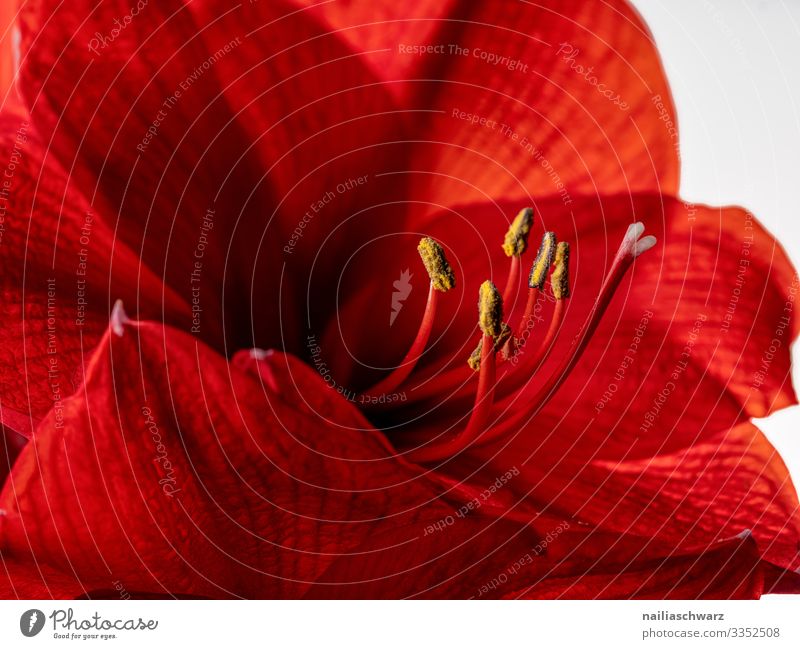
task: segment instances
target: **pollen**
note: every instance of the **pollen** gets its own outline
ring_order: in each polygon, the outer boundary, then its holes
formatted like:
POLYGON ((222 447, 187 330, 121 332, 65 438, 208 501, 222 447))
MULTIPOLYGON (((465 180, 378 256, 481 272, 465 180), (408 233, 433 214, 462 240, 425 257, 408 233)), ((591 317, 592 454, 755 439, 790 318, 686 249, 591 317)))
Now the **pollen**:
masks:
MULTIPOLYGON (((500 334, 493 339, 493 344, 494 352, 498 352, 510 338, 512 334, 512 328, 505 322, 501 324, 501 329, 500 334)), ((483 340, 481 339, 475 349, 470 356, 467 362, 470 368, 477 372, 480 370, 483 345, 483 340)))
POLYGON ((529 278, 529 287, 541 289, 544 286, 548 271, 553 262, 557 244, 556 235, 552 232, 546 232, 543 236, 537 255, 532 266, 529 278))
POLYGON ((521 210, 513 220, 505 236, 503 249, 508 257, 520 256, 526 251, 528 244, 528 238, 533 222, 534 213, 532 208, 528 207, 521 210))
POLYGON ((565 242, 558 243, 555 255, 555 268, 551 276, 551 284, 554 296, 558 301, 570 297, 569 280, 569 262, 570 250, 569 243, 565 242))
POLYGON ((442 246, 433 239, 429 237, 424 237, 418 245, 418 251, 425 267, 429 275, 434 288, 439 291, 446 292, 455 287, 455 277, 453 271, 446 258, 442 246))
POLYGON ((503 307, 502 298, 496 287, 491 281, 487 280, 480 286, 479 295, 479 325, 483 334, 494 338, 500 335, 503 316, 503 307))

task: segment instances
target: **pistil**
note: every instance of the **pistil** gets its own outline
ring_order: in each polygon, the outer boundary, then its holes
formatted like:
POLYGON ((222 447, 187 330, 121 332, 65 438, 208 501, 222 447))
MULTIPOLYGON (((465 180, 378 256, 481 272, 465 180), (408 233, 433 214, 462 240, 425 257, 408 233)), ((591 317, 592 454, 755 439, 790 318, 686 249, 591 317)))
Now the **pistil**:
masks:
MULTIPOLYGON (((594 305, 583 327, 579 338, 561 364, 531 398, 513 404, 513 413, 480 439, 481 443, 489 442, 520 427, 537 415, 558 390, 576 366, 598 326, 619 285, 636 258, 656 244, 656 237, 650 236, 640 238, 644 231, 644 224, 635 222, 629 227, 600 290, 594 305)), ((568 291, 568 284, 561 285, 568 291)))

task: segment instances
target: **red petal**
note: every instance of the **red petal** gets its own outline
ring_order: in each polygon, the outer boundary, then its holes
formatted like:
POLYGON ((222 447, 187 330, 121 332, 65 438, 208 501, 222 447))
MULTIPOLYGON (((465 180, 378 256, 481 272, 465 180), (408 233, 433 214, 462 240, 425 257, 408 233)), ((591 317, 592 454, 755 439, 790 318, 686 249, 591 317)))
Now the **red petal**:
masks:
POLYGON ((212 53, 206 51, 190 11, 175 4, 151 3, 142 8, 117 0, 100 3, 77 1, 67 5, 45 0, 26 4, 21 15, 22 47, 21 86, 37 126, 50 140, 49 150, 70 173, 74 182, 92 202, 111 230, 190 304, 194 285, 189 281, 197 261, 202 265, 202 336, 219 341, 222 329, 220 302, 226 249, 239 212, 232 214, 256 185, 260 174, 254 161, 243 154, 249 143, 232 116, 211 66, 205 66, 212 53), (219 213, 206 220, 207 211, 219 205, 219 213), (230 173, 237 182, 221 184, 230 173))
MULTIPOLYGON (((186 335, 148 323, 125 326, 122 338, 109 333, 88 367, 85 390, 66 401, 62 427, 52 414, 45 420, 19 458, 1 496, 0 548, 75 572, 82 581, 94 581, 112 574, 130 591, 184 593, 197 595, 298 596, 333 562, 356 550, 367 537, 391 536, 391 530, 415 529, 415 537, 394 536, 394 545, 408 547, 427 521, 441 518, 453 508, 438 500, 439 488, 410 465, 394 458, 378 432, 356 428, 330 435, 322 414, 290 408, 273 392, 186 335)), ((320 387, 300 377, 302 395, 320 387)))
POLYGON ((700 542, 729 535, 736 530, 751 529, 762 555, 773 564, 800 572, 800 506, 789 473, 777 452, 753 424, 742 425, 706 438, 680 453, 666 453, 650 458, 616 462, 597 461, 575 475, 573 487, 568 497, 579 509, 579 515, 591 520, 600 520, 604 526, 680 540, 687 538, 700 542), (602 485, 598 494, 590 485, 602 485))
POLYGON ((5 114, 0 119, 0 144, 9 154, 5 184, 0 192, 0 215, 3 221, 0 275, 3 309, 0 319, 0 419, 4 425, 26 435, 46 412, 57 406, 81 383, 84 354, 88 355, 105 330, 114 299, 123 298, 149 316, 176 320, 182 305, 147 268, 142 268, 136 255, 118 240, 69 180, 41 140, 29 117, 5 114))
POLYGON ((796 594, 800 593, 800 573, 793 571, 780 569, 770 564, 765 564, 765 592, 779 594, 796 594))
POLYGON ((16 16, 17 8, 14 3, 4 3, 0 8, 0 96, 4 97, 7 103, 9 99, 8 97, 9 89, 13 93, 14 64, 13 45, 14 28, 13 24, 16 16))
MULTIPOLYGON (((220 59, 215 68, 230 106, 251 139, 272 195, 259 206, 253 233, 246 234, 246 224, 237 226, 245 247, 234 247, 233 294, 246 288, 248 313, 240 321, 253 321, 254 344, 279 348, 301 355, 308 351, 303 330, 309 308, 302 296, 312 295, 315 331, 335 322, 341 306, 368 293, 363 283, 355 293, 338 284, 343 260, 362 248, 372 256, 375 241, 395 245, 406 215, 407 183, 393 174, 399 161, 410 159, 414 138, 409 135, 425 112, 399 103, 386 81, 367 64, 370 54, 354 47, 341 31, 332 30, 293 2, 234 3, 229 0, 190 4, 199 24, 210 26, 201 33, 209 52, 217 51, 247 24, 247 34, 233 55, 220 59), (280 294, 280 321, 273 304, 260 298, 264 295, 280 294), (222 20, 211 21, 231 7, 237 8, 222 20)), ((361 258, 352 260, 352 267, 363 267, 361 258)))
MULTIPOLYGON (((613 599, 634 598, 662 599, 733 598, 759 598, 763 590, 763 570, 752 539, 746 535, 726 540, 708 547, 665 550, 652 540, 627 534, 607 534, 540 515, 533 523, 535 537, 517 534, 506 524, 498 523, 488 536, 478 528, 473 517, 458 519, 450 525, 441 524, 414 553, 367 551, 355 561, 334 563, 306 596, 314 598, 459 598, 490 599, 504 597, 527 598, 613 599)), ((381 538, 369 538, 363 547, 364 551, 382 542, 381 538)))
POLYGON ((446 3, 374 3, 363 6, 320 3, 311 11, 361 51, 369 51, 369 63, 406 106, 442 112, 421 115, 412 136, 420 142, 409 164, 397 164, 397 172, 412 171, 413 197, 425 202, 412 208, 418 214, 439 205, 449 206, 500 198, 522 200, 565 192, 565 199, 580 193, 656 190, 674 194, 678 188, 678 166, 676 114, 660 61, 651 36, 637 12, 623 1, 606 2, 599 6, 575 0, 552 3, 477 3, 467 1, 446 3), (425 54, 426 46, 439 48, 425 54))
POLYGON ((24 447, 27 439, 16 431, 4 425, 0 426, 0 486, 4 483, 7 476, 11 470, 14 462, 21 451, 24 447))
POLYGON ((67 573, 45 566, 22 561, 3 555, 0 558, 0 599, 6 600, 13 599, 73 599, 84 595, 85 589, 79 580, 67 573))
MULTIPOLYGON (((533 597, 745 597, 758 597, 762 591, 760 557, 752 537, 687 550, 685 541, 638 539, 624 533, 620 536, 592 532, 578 525, 559 542, 557 554, 552 547, 546 558, 538 559, 534 573, 508 573, 508 584, 497 584, 484 594, 498 597, 505 590, 526 582, 525 596, 533 597)), ((433 522, 424 535, 428 542, 415 545, 413 553, 369 552, 356 562, 350 559, 335 563, 319 580, 329 584, 317 586, 306 595, 313 597, 406 597, 410 596, 461 597, 475 596, 464 583, 479 584, 488 582, 514 564, 508 557, 522 556, 513 525, 502 523, 486 537, 483 523, 456 513, 490 514, 510 520, 531 520, 531 514, 522 514, 531 504, 519 503, 507 488, 497 490, 488 483, 446 484, 451 497, 461 499, 448 516, 433 522), (503 550, 495 557, 498 546, 503 550)), ((320 414, 334 427, 366 427, 360 413, 342 397, 332 398, 335 388, 321 386, 315 390, 299 390, 299 386, 314 385, 313 371, 290 357, 263 351, 254 362, 251 354, 241 354, 234 362, 242 367, 258 367, 266 389, 278 389, 280 399, 296 410, 320 414), (331 404, 338 400, 342 407, 332 411, 331 404)), ((534 525, 542 538, 558 526, 558 522, 536 515, 534 525)), ((370 537, 362 552, 381 544, 381 538, 370 537)))
MULTIPOLYGON (((349 29, 352 22, 368 22, 360 9, 322 15, 279 3, 197 3, 176 12, 148 4, 146 19, 131 15, 128 4, 76 2, 57 10, 51 0, 27 4, 23 29, 24 86, 39 123, 54 135, 52 148, 85 190, 119 217, 119 234, 186 299, 193 297, 185 279, 194 267, 196 250, 206 209, 215 204, 214 230, 203 263, 201 336, 219 341, 220 304, 226 282, 224 314, 234 349, 254 342, 303 352, 300 317, 304 307, 292 301, 312 282, 322 328, 333 322, 338 307, 334 268, 340 269, 342 255, 389 232, 415 229, 425 205, 473 200, 467 184, 422 180, 420 175, 381 175, 410 168, 454 175, 476 183, 480 199, 558 192, 549 173, 505 137, 485 137, 479 128, 429 112, 432 103, 449 112, 454 106, 476 106, 488 117, 501 115, 545 149, 547 157, 571 192, 628 189, 676 189, 677 163, 673 140, 650 97, 662 94, 667 115, 673 113, 658 59, 640 19, 626 4, 589 11, 583 4, 566 4, 555 12, 523 4, 479 7, 473 3, 416 8, 396 24, 383 23, 383 41, 376 40, 375 25, 349 29), (412 66, 385 64, 402 60, 396 53, 363 52, 380 44, 396 47, 400 33, 421 42, 455 37, 466 46, 526 59, 531 69, 521 76, 471 57, 412 58, 412 66), (623 112, 554 53, 560 38, 581 49, 581 61, 614 81, 633 108, 623 112), (282 325, 258 297, 261 292, 277 293, 283 276, 282 325), (192 74, 191 86, 161 120, 164 100, 185 81, 192 74), (287 272, 282 276, 277 250, 289 246, 287 272), (214 57, 213 71, 194 76, 198 64, 214 57), (352 217, 334 231, 330 219, 337 214, 352 217), (391 74, 436 81, 401 83, 391 74), (154 120, 156 135, 137 152, 154 120), (131 17, 118 32, 109 31, 119 17, 131 17), (365 176, 367 185, 350 189, 348 181, 365 176), (432 129, 444 145, 427 145, 432 129), (311 208, 320 202, 331 203, 318 213, 311 208), (87 45, 101 40, 93 54, 87 45), (230 52, 215 57, 228 44, 230 52)), ((375 10, 375 17, 393 19, 397 9, 388 4, 375 10)))
POLYGON ((278 353, 252 363, 263 383, 258 384, 182 334, 145 323, 125 326, 122 339, 110 334, 87 373, 86 394, 90 407, 76 396, 69 400, 65 429, 56 428, 52 417, 45 421, 21 457, 1 497, 3 549, 73 571, 93 596, 109 591, 103 580, 117 579, 130 592, 263 596, 367 596, 381 583, 379 596, 498 596, 530 588, 527 596, 566 594, 570 596, 691 595, 757 596, 760 592, 753 568, 738 558, 738 550, 679 551, 677 560, 655 541, 566 527, 553 535, 558 519, 539 515, 530 530, 475 514, 439 529, 457 510, 436 500, 436 489, 403 461, 385 457, 386 446, 341 399, 325 399, 313 371, 278 353), (160 488, 163 469, 170 469, 178 490, 171 499, 160 488), (352 432, 337 426, 332 436, 323 421, 330 416, 353 424, 352 432), (500 588, 479 590, 503 573, 513 577, 500 588), (158 448, 146 416, 156 422, 163 453, 158 448), (721 566, 729 568, 720 582, 721 566))
MULTIPOLYGON (((323 35, 315 20, 279 2, 245 3, 223 1, 189 4, 180 8, 153 3, 134 16, 128 3, 115 0, 99 4, 82 0, 68 4, 45 0, 28 4, 23 23, 23 86, 38 125, 53 138, 52 149, 83 189, 117 219, 113 224, 121 238, 189 302, 196 297, 199 308, 195 334, 219 344, 224 325, 233 349, 253 343, 253 320, 257 344, 276 345, 282 340, 276 309, 260 298, 260 293, 279 294, 283 258, 289 263, 289 295, 302 291, 304 274, 324 238, 330 233, 333 214, 351 214, 356 200, 364 199, 364 188, 337 190, 351 179, 381 172, 375 151, 366 149, 397 131, 399 112, 362 62, 334 35, 323 35), (293 232, 302 225, 304 238, 293 254, 278 252, 294 242, 293 232), (336 203, 317 218, 311 205, 335 196, 336 203), (308 224, 301 221, 307 211, 312 214, 308 224)), ((300 314, 289 296, 282 309, 284 325, 293 333, 292 317, 300 314)), ((377 221, 365 218, 350 227, 361 232, 377 221)), ((337 259, 349 236, 336 239, 337 259)))
POLYGON ((678 551, 659 557, 638 557, 625 563, 606 562, 592 569, 570 577, 555 579, 506 595, 513 598, 532 597, 543 599, 561 598, 624 599, 740 599, 759 598, 763 592, 763 565, 759 561, 759 553, 751 537, 747 535, 723 541, 705 549, 692 552, 678 551))

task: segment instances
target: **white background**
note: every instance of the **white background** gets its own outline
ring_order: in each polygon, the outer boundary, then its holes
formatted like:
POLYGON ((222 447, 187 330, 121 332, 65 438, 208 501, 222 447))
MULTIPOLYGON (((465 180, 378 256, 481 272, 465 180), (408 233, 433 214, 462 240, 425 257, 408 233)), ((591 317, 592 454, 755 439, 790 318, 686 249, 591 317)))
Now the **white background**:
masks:
MULTIPOLYGON (((738 204, 752 211, 783 243, 796 267, 800 267, 800 0, 632 0, 655 35, 677 107, 682 156, 681 195, 692 202, 720 205, 738 204)), ((757 422, 780 452, 789 467, 796 485, 800 484, 800 408, 794 407, 757 422)), ((794 381, 800 386, 797 349, 795 345, 794 381)))

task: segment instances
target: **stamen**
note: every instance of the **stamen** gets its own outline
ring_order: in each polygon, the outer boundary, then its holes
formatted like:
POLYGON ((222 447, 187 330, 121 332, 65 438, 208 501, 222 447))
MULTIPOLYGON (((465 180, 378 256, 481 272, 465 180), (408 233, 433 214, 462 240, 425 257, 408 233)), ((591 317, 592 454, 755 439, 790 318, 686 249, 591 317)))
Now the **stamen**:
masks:
MULTIPOLYGON (((494 351, 497 352, 502 348, 510 338, 512 333, 511 327, 506 323, 501 323, 501 334, 493 338, 493 343, 494 351)), ((476 347, 476 348, 470 356, 467 362, 470 368, 477 372, 480 368, 483 345, 483 336, 476 347)))
POLYGON ((556 335, 563 321, 565 308, 565 301, 570 296, 569 279, 569 262, 570 248, 568 242, 559 242, 557 246, 555 257, 555 267, 551 276, 551 288, 556 302, 549 327, 536 352, 532 355, 527 357, 520 365, 532 372, 536 371, 546 359, 550 352, 556 335))
MULTIPOLYGON (((546 278, 554 259, 557 243, 555 234, 551 232, 546 232, 543 237, 530 273, 528 297, 524 313, 521 320, 519 338, 523 337, 522 331, 532 328, 534 320, 533 316, 540 288, 544 286, 546 278)), ((444 391, 463 388, 469 380, 469 376, 465 376, 459 367, 445 373, 429 381, 425 385, 412 388, 416 399, 425 399, 440 394, 444 391)), ((519 271, 519 257, 515 256, 512 259, 512 267, 509 279, 503 299, 503 303, 507 304, 518 279, 518 275, 514 276, 514 267, 519 271)), ((482 346, 482 339, 476 348, 470 356, 468 362, 469 367, 476 371, 480 368, 480 357, 482 346)), ((507 357, 513 355, 513 337, 509 336, 504 342, 508 345, 507 357)), ((500 350, 502 346, 496 347, 496 351, 500 350)), ((497 337, 492 338, 497 341, 497 337)))
MULTIPOLYGON (((520 325, 519 339, 523 339, 523 331, 532 329, 534 321, 533 315, 540 292, 539 287, 544 285, 546 277, 555 256, 556 248, 556 238, 554 233, 548 232, 543 237, 536 260, 531 272, 531 278, 536 277, 536 286, 529 287, 527 304, 520 325)), ((460 368, 456 368, 428 381, 426 385, 411 388, 416 399, 425 399, 445 393, 450 393, 451 398, 457 397, 451 390, 461 390, 466 387, 470 377, 462 372, 460 368)), ((492 336, 496 343, 500 341, 500 345, 495 344, 495 352, 504 348, 504 361, 516 353, 513 336, 504 337, 501 332, 499 337, 492 336)), ((480 367, 482 344, 482 338, 466 362, 473 371, 478 371, 480 367)), ((503 327, 507 326, 504 322, 503 327)))
POLYGON ((455 287, 455 277, 452 269, 447 261, 443 249, 440 244, 430 237, 425 237, 419 242, 418 249, 421 258, 430 277, 433 286, 437 291, 445 292, 455 287))
POLYGON ((535 322, 535 312, 540 293, 540 288, 528 288, 528 296, 526 306, 519 325, 517 338, 521 339, 525 337, 525 333, 533 329, 535 322))
POLYGON ((554 296, 558 301, 569 297, 569 276, 568 269, 570 248, 567 242, 558 242, 555 258, 555 269, 551 276, 551 284, 554 296))
POLYGON ((503 332, 502 313, 503 309, 502 300, 493 283, 487 280, 480 286, 479 309, 479 325, 483 333, 481 344, 480 371, 475 403, 468 424, 464 430, 448 441, 441 443, 434 443, 409 452, 409 460, 417 462, 428 462, 446 458, 464 449, 485 431, 494 400, 494 391, 496 380, 496 361, 495 338, 503 332))
POLYGON ((528 238, 532 227, 534 214, 533 209, 529 207, 521 210, 513 220, 504 239, 503 249, 508 257, 520 256, 526 251, 528 243, 528 238))
POLYGON ((479 325, 484 335, 493 338, 500 335, 503 316, 503 305, 502 298, 494 284, 489 279, 481 284, 479 291, 479 325))
POLYGON ((514 404, 514 413, 481 439, 481 443, 492 441, 509 431, 517 429, 536 415, 556 393, 580 359, 599 324, 619 285, 636 257, 654 246, 656 242, 655 237, 650 236, 639 239, 644 231, 643 223, 635 223, 629 227, 600 290, 597 300, 583 327, 583 332, 561 364, 534 396, 525 403, 514 404))
POLYGON ((520 324, 520 331, 528 328, 532 326, 534 318, 534 313, 536 308, 536 304, 539 296, 540 288, 528 288, 528 297, 525 309, 520 324))
POLYGON ((529 287, 540 289, 544 286, 547 274, 553 262, 557 244, 554 232, 546 232, 543 237, 535 259, 533 263, 529 277, 529 287))
POLYGON ((511 303, 511 301, 518 286, 519 282, 521 262, 520 257, 515 255, 511 259, 507 281, 502 297, 505 304, 511 303))
POLYGON ((532 208, 525 208, 520 211, 512 222, 504 239, 503 249, 507 256, 511 257, 509 273, 503 296, 504 303, 510 304, 519 281, 521 263, 519 258, 527 249, 529 236, 533 222, 534 213, 532 208))
POLYGON ((556 235, 552 232, 545 232, 535 259, 532 265, 528 282, 529 286, 527 302, 519 325, 518 337, 522 338, 525 331, 532 329, 534 321, 534 312, 540 291, 544 286, 548 272, 553 262, 557 244, 556 235))
POLYGON ((532 372, 536 372, 545 361, 549 355, 553 348, 553 344, 564 319, 566 299, 562 298, 557 300, 548 330, 541 342, 539 347, 531 359, 526 365, 530 367, 532 372))
POLYGON ((492 408, 496 373, 495 354, 490 336, 483 335, 482 353, 477 393, 469 422, 463 431, 448 441, 441 443, 434 443, 410 451, 407 457, 411 462, 423 463, 441 460, 454 455, 468 446, 484 431, 492 408))
POLYGON ((413 370, 426 347, 432 331, 440 293, 445 292, 455 286, 455 279, 452 269, 447 261, 442 248, 435 240, 426 237, 421 240, 418 246, 418 251, 431 279, 428 298, 419 330, 409 350, 397 368, 386 377, 361 394, 369 404, 371 398, 386 394, 391 394, 406 380, 413 370))

